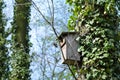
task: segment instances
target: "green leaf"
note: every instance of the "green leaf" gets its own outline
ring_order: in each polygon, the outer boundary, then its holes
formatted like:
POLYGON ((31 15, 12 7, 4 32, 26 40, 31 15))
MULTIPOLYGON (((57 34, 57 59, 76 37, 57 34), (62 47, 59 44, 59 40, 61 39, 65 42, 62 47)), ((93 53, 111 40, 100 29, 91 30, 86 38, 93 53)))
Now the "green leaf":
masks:
POLYGON ((102 75, 102 79, 106 79, 107 77, 107 75, 102 75))
POLYGON ((104 53, 104 55, 103 53, 104 57, 108 57, 109 55, 109 53, 104 53))
POLYGON ((94 53, 97 49, 97 47, 96 47, 92 49, 92 53, 94 53))
POLYGON ((77 36, 76 41, 79 41, 80 39, 80 37, 78 37, 77 36))
POLYGON ((83 46, 82 45, 79 49, 78 47, 78 52, 84 51, 85 50, 83 46))

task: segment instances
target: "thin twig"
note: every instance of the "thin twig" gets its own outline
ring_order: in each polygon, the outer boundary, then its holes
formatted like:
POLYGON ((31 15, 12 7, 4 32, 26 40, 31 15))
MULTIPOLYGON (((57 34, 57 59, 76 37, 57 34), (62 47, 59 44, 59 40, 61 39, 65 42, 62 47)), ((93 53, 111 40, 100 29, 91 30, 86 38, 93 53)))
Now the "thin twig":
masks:
POLYGON ((33 6, 40 14, 46 22, 50 25, 52 24, 46 19, 46 18, 43 14, 39 9, 34 1, 30 0, 32 2, 33 6))
POLYGON ((50 9, 50 14, 52 17, 52 13, 50 5, 49 0, 47 0, 49 11, 50 9))
MULTIPOLYGON (((37 6, 34 1, 30 0, 32 3, 34 7, 40 14, 47 23, 52 27, 53 31, 57 38, 58 40, 58 35, 54 27, 54 7, 53 0, 51 0, 52 4, 52 9, 53 7, 52 12, 52 23, 49 22, 42 13, 37 6)), ((76 80, 77 80, 77 79, 69 65, 67 64, 68 67, 70 71, 75 79, 76 80)), ((65 59, 65 58, 63 54, 62 48, 60 47, 63 57, 64 61, 65 59)), ((58 41, 59 42, 59 46, 60 46, 60 42, 58 41)))
MULTIPOLYGON (((43 18, 52 28, 56 36, 58 37, 58 36, 53 24, 54 19, 52 20, 52 24, 48 21, 41 11, 39 9, 37 6, 34 1, 30 0, 32 2, 33 6, 40 14, 43 18)), ((54 9, 53 8, 53 10, 54 10, 54 9)), ((53 16, 54 16, 54 15, 53 14, 53 16)))

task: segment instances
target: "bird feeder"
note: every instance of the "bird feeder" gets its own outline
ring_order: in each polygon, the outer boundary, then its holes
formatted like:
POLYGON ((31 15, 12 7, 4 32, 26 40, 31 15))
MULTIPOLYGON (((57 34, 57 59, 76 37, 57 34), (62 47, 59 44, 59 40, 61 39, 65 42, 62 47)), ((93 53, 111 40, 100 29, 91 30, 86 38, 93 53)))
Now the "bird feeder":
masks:
POLYGON ((59 35, 60 45, 62 50, 62 54, 61 58, 62 56, 61 60, 62 58, 62 63, 65 64, 72 65, 76 65, 78 61, 79 63, 80 59, 80 55, 77 50, 79 46, 79 44, 76 40, 77 36, 78 38, 78 33, 74 32, 62 32, 60 36, 59 35))

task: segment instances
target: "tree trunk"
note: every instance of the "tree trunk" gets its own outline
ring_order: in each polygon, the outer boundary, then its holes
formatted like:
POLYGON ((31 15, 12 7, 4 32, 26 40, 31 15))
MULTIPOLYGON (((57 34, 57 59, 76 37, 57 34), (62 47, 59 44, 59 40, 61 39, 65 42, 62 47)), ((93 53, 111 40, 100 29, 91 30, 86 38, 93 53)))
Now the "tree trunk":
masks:
POLYGON ((30 9, 30 1, 28 0, 15 0, 16 3, 14 7, 14 18, 12 32, 13 35, 12 36, 13 41, 12 48, 13 54, 12 52, 11 59, 11 66, 12 70, 11 73, 10 80, 29 80, 30 78, 30 69, 29 71, 30 63, 29 48, 29 34, 28 36, 29 29, 29 25, 30 9))
POLYGON ((7 65, 8 61, 7 48, 5 46, 6 42, 5 35, 5 20, 3 20, 4 16, 3 17, 3 12, 2 11, 4 7, 4 3, 3 0, 0 0, 0 80, 6 80, 8 77, 8 63, 7 65))

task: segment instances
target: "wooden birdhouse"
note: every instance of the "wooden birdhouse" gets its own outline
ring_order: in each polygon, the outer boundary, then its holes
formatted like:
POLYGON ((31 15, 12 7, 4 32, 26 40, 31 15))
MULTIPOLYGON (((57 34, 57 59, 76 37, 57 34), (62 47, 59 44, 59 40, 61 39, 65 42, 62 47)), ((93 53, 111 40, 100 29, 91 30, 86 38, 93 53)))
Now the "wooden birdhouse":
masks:
POLYGON ((65 64, 72 65, 76 65, 78 61, 79 63, 80 60, 80 55, 77 50, 79 46, 78 42, 76 40, 77 36, 78 38, 78 33, 74 32, 65 32, 61 33, 60 37, 59 35, 60 44, 62 51, 62 63, 65 64))

